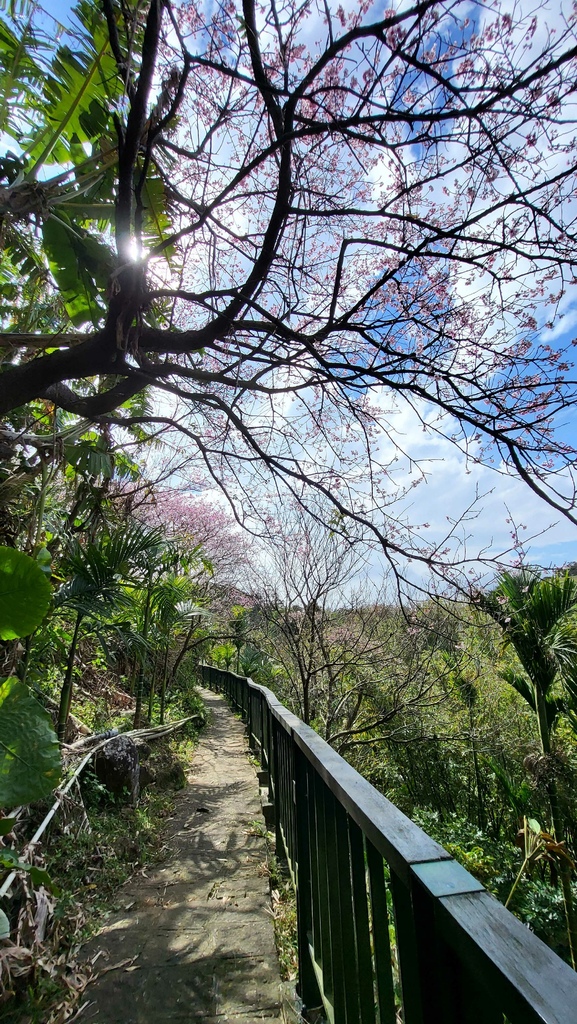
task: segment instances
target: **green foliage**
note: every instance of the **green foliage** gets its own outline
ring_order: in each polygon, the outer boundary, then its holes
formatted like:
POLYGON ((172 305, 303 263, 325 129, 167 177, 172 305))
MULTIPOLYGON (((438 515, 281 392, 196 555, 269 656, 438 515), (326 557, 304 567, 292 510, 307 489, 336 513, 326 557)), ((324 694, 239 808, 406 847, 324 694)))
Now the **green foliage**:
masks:
POLYGON ((51 587, 40 565, 32 558, 24 553, 8 547, 0 547, 0 640, 10 640, 28 635, 41 623, 49 608, 51 597, 51 587))
POLYGON ((57 740, 49 717, 30 693, 26 685, 15 677, 11 677, 0 683, 0 806, 5 807, 21 804, 27 804, 49 794, 58 783, 60 776, 60 760, 57 740))
POLYGON ((568 575, 542 578, 532 569, 524 569, 515 574, 503 573, 495 589, 490 594, 479 596, 478 603, 498 624, 503 632, 504 643, 513 647, 530 683, 517 672, 510 670, 506 673, 506 680, 519 691, 538 715, 543 740, 547 746, 549 732, 563 708, 563 704, 555 695, 553 688, 555 683, 571 677, 577 665, 577 628, 572 614, 577 605, 577 580, 568 575))
MULTIPOLYGON (((453 814, 443 821, 437 812, 418 810, 413 816, 415 821, 502 902, 506 902, 523 861, 523 853, 519 846, 503 837, 494 838, 488 835, 465 818, 453 814)), ((508 908, 564 959, 570 960, 562 892, 551 878, 543 859, 532 874, 523 873, 508 908)))
POLYGON ((234 643, 229 642, 214 645, 211 650, 211 659, 216 666, 221 668, 230 669, 235 659, 236 651, 234 643))
POLYGON ((525 817, 518 838, 522 839, 523 847, 523 860, 506 902, 505 906, 509 905, 524 873, 531 873, 538 863, 548 863, 555 872, 566 864, 573 870, 575 866, 568 854, 564 842, 557 842, 551 834, 542 830, 541 826, 536 819, 525 817))
POLYGON ((487 764, 500 784, 511 806, 519 819, 528 814, 532 802, 534 802, 535 796, 534 792, 526 779, 524 779, 517 785, 501 765, 495 759, 487 758, 487 764))
POLYGON ((84 615, 99 615, 120 606, 127 606, 130 599, 122 585, 126 583, 138 584, 140 568, 156 550, 161 538, 160 531, 150 530, 136 524, 101 535, 98 540, 84 545, 74 541, 60 571, 68 577, 55 596, 55 607, 69 607, 84 615))
POLYGON ((259 684, 269 686, 274 685, 275 679, 281 671, 280 667, 276 665, 265 653, 251 643, 245 645, 239 660, 239 670, 240 674, 251 678, 259 684))

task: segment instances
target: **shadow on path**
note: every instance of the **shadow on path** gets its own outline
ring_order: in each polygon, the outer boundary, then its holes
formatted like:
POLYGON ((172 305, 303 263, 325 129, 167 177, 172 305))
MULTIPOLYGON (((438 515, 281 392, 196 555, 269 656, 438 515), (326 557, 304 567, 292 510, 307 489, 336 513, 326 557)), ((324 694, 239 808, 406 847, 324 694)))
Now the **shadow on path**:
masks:
POLYGON ((255 771, 248 762, 244 727, 230 712, 223 699, 206 690, 201 692, 211 715, 211 723, 201 739, 167 835, 169 859, 146 875, 138 874, 120 892, 120 904, 125 909, 111 917, 101 931, 84 949, 85 958, 91 959, 101 950, 94 969, 100 972, 84 993, 89 1002, 80 1019, 103 1024, 150 1024, 151 1020, 176 1024, 200 1020, 209 1024, 280 1019, 279 999, 280 979, 274 941, 265 864, 266 852, 263 838, 252 825, 262 818, 255 771))

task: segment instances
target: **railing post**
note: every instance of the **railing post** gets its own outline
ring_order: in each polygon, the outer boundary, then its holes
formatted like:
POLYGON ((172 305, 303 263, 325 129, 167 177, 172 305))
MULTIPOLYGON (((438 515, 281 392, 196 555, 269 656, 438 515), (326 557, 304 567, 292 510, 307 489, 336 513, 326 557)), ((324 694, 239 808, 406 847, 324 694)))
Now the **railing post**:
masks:
MULTIPOLYGON (((467 968, 462 959, 450 947, 444 938, 437 918, 439 899, 460 895, 474 896, 484 891, 482 885, 470 876, 461 865, 451 859, 443 862, 417 864, 412 869, 410 879, 410 927, 412 932, 413 962, 420 976, 420 990, 422 994, 423 1018, 425 1024, 503 1024, 503 1014, 494 1001, 495 993, 467 968)), ((406 986, 403 980, 403 993, 406 986)))
MULTIPOLYGON (((348 1024, 358 1024, 360 1019, 359 1004, 359 988, 365 980, 359 975, 355 945, 351 863, 347 824, 347 813, 331 793, 332 835, 334 839, 334 856, 335 882, 333 900, 331 908, 331 927, 335 929, 339 937, 340 957, 342 964, 342 984, 343 1020, 348 1024), (333 915, 333 907, 339 916, 335 921, 333 915)), ((335 1021, 337 1016, 335 1004, 335 1021)))
POLYGON ((434 956, 435 938, 428 928, 425 914, 421 918, 420 925, 425 934, 417 936, 413 907, 410 890, 392 871, 390 882, 393 899, 394 917, 403 1000, 404 1020, 407 1024, 443 1024, 436 1015, 436 1000, 432 991, 426 995, 427 1003, 423 997, 419 958, 419 942, 430 945, 430 957, 434 956))

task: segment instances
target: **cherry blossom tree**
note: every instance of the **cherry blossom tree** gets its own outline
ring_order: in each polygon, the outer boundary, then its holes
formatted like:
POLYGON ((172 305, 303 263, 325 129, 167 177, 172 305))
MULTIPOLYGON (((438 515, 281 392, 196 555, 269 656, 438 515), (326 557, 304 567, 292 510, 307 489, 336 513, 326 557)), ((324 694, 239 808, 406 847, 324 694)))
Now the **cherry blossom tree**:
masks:
MULTIPOLYGON (((399 502, 414 484, 398 468, 414 462, 398 434, 398 412, 453 443, 467 460, 484 462, 504 474, 515 473, 564 515, 574 516, 574 451, 556 427, 576 401, 571 338, 559 332, 559 318, 575 280, 575 150, 576 12, 559 0, 547 5, 426 0, 386 10, 365 0, 346 8, 317 0, 227 0, 207 8, 190 0, 149 0, 143 5, 104 0, 74 37, 85 56, 86 77, 74 93, 71 64, 44 40, 43 69, 50 68, 48 88, 28 65, 38 58, 38 36, 14 23, 12 52, 29 61, 5 88, 4 133, 22 138, 20 147, 0 164, 4 291, 0 415, 40 398, 99 423, 174 428, 245 517, 271 486, 303 496, 303 485, 331 499, 337 512, 367 526, 393 566, 406 554, 426 564, 463 564, 451 525, 445 538, 427 539, 427 525, 412 522, 399 502), (39 286, 51 302, 52 319, 23 317, 22 299, 5 302, 29 272, 32 258, 39 286), (141 414, 128 403, 152 385, 159 395, 154 409, 141 414)), ((425 477, 425 467, 415 466, 414 482, 425 477)))
POLYGON ((218 590, 230 592, 229 603, 234 603, 237 588, 242 587, 249 561, 248 538, 239 529, 232 515, 200 495, 195 496, 172 488, 161 488, 152 485, 134 492, 134 501, 128 496, 134 515, 151 526, 162 528, 167 536, 176 538, 181 545, 202 549, 205 579, 212 577, 218 590))
POLYGON ((256 645, 267 653, 283 671, 274 680, 274 689, 306 723, 313 723, 324 738, 343 754, 359 745, 378 743, 390 734, 401 714, 406 721, 440 702, 445 697, 437 686, 439 674, 429 670, 434 648, 429 630, 411 628, 399 609, 389 602, 385 586, 368 583, 363 549, 351 536, 345 537, 321 525, 330 515, 330 508, 318 509, 316 523, 298 505, 281 509, 260 561, 253 569, 254 586, 252 620, 256 645))

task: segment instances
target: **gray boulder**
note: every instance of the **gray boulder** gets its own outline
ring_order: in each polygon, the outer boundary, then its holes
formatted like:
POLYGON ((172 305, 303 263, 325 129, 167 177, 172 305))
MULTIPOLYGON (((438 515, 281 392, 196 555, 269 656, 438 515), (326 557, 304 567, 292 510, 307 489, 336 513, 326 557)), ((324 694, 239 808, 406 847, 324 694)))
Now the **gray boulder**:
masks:
POLYGON ((137 804, 140 793, 140 769, 138 749, 133 740, 123 735, 119 735, 107 743, 95 756, 94 767, 97 778, 112 794, 120 796, 123 792, 128 792, 132 805, 137 804))

